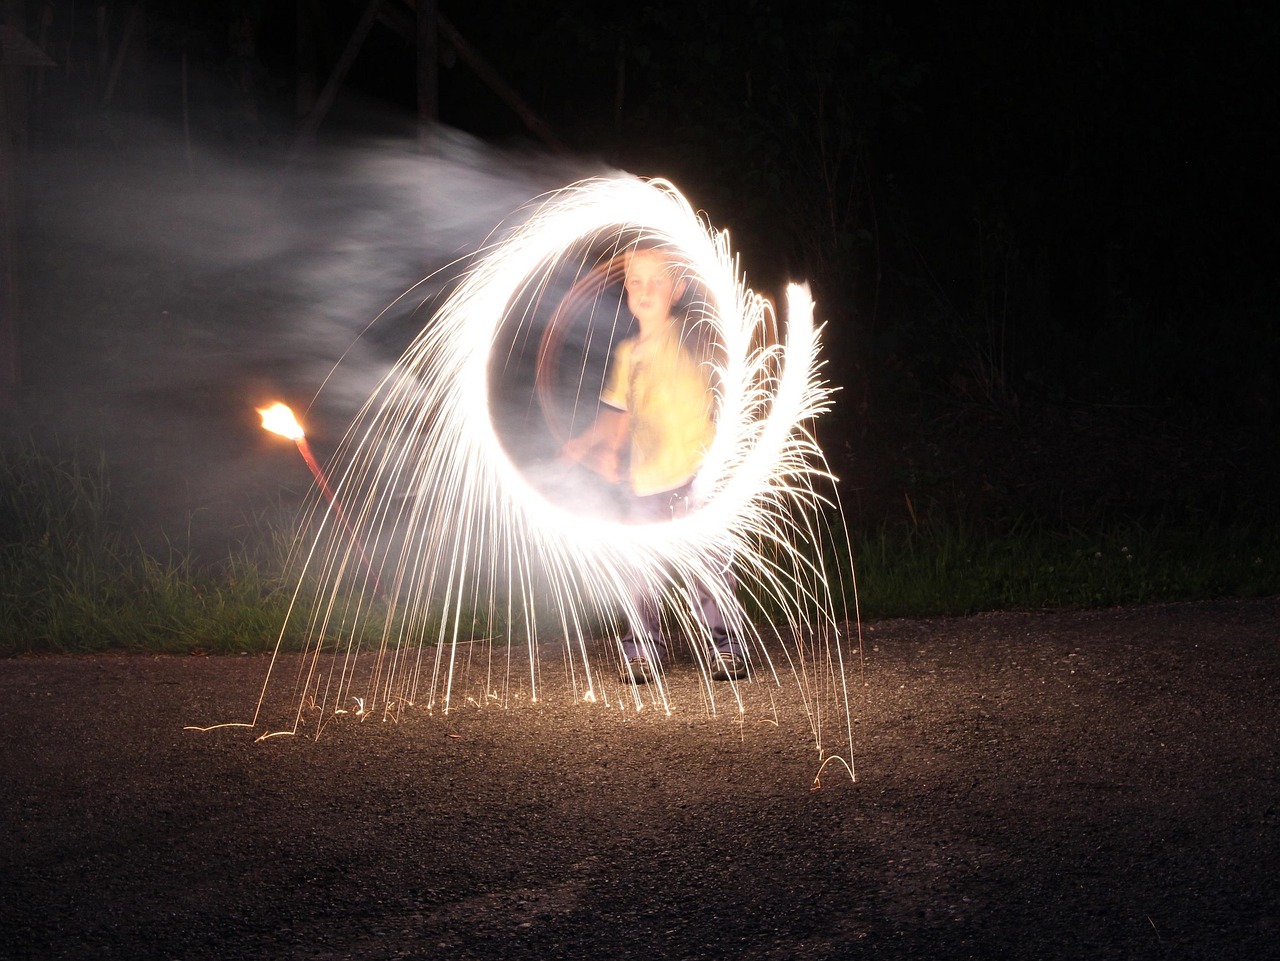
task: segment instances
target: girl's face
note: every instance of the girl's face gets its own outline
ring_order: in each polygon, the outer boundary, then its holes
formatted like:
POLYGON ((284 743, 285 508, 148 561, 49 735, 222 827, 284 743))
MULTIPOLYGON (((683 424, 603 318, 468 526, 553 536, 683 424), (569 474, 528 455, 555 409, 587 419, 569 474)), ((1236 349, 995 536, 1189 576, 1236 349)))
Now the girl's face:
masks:
POLYGON ((668 256, 658 251, 641 250, 628 257, 625 286, 628 307, 639 322, 642 335, 655 332, 670 321, 672 307, 684 293, 686 281, 677 278, 677 269, 668 256))

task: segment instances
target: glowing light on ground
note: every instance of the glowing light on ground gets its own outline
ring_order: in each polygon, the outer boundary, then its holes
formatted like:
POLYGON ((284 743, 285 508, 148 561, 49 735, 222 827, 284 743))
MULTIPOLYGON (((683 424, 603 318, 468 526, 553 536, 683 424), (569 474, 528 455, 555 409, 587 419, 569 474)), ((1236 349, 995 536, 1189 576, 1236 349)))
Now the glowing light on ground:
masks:
POLYGON ((673 713, 692 687, 700 709, 709 714, 771 714, 779 685, 795 685, 822 762, 851 763, 852 729, 847 678, 851 650, 843 579, 826 558, 847 553, 847 540, 812 422, 827 409, 832 391, 820 378, 819 337, 807 288, 790 286, 782 319, 740 277, 725 233, 715 231, 665 182, 620 177, 585 181, 542 198, 484 250, 360 411, 332 461, 330 497, 314 500, 299 551, 300 584, 282 637, 303 634, 306 647, 294 679, 267 676, 254 725, 285 697, 291 702, 289 733, 318 732, 338 713, 397 719, 410 706, 443 713, 467 703, 502 705, 544 699, 542 658, 558 657, 573 701, 673 713), (604 357, 627 333, 629 318, 614 285, 619 255, 641 238, 679 251, 699 296, 692 312, 714 346, 718 414, 716 434, 695 486, 700 507, 666 523, 628 525, 610 511, 608 491, 596 480, 554 458, 562 429, 580 429, 594 417, 604 357), (676 648, 675 663, 651 685, 637 688, 617 678, 617 641, 633 609, 636 585, 667 597, 664 615, 676 648), (709 584, 752 659, 748 680, 712 682, 707 629, 688 601, 698 582, 709 584), (735 591, 721 575, 729 557, 739 582, 735 591), (541 447, 527 411, 540 411, 541 447))

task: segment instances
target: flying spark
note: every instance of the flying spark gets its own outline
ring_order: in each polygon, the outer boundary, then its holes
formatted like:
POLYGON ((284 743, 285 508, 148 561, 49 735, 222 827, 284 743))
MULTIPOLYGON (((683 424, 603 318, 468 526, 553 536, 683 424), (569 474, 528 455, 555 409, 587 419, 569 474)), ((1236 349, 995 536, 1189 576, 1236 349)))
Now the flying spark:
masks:
MULTIPOLYGON (((356 699, 362 715, 395 718, 410 704, 446 712, 472 699, 455 688, 476 644, 490 652, 477 703, 542 698, 539 650, 560 649, 573 700, 672 713, 679 685, 660 673, 643 689, 618 679, 619 641, 641 591, 662 597, 669 635, 689 640, 704 709, 749 712, 753 692, 795 683, 821 758, 853 766, 845 579, 827 560, 848 547, 832 479, 810 427, 829 406, 832 390, 820 377, 819 336, 807 287, 789 286, 783 319, 741 279, 725 233, 712 229, 668 182, 618 177, 586 180, 541 198, 479 253, 451 294, 366 402, 337 450, 330 506, 341 496, 346 517, 316 503, 300 555, 301 577, 282 637, 302 635, 306 647, 293 688, 290 733, 322 725, 356 699), (593 421, 610 355, 632 324, 619 284, 625 253, 640 242, 675 251, 689 279, 689 314, 714 369, 716 426, 694 486, 694 508, 661 523, 626 523, 618 512, 610 484, 556 456, 564 440, 593 421), (694 602, 697 586, 705 584, 750 655, 751 677, 726 684, 714 683, 707 624, 694 602)), ((269 672, 253 724, 276 688, 269 672)))

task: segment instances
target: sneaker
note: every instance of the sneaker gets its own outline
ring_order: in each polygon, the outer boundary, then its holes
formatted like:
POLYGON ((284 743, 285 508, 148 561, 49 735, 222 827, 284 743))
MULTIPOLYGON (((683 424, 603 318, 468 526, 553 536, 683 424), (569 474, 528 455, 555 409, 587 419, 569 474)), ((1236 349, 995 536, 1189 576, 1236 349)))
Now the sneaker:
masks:
POLYGON ((653 664, 648 658, 638 656, 631 659, 620 666, 619 673, 621 681, 637 684, 644 684, 651 683, 655 676, 653 664))
POLYGON ((737 680, 746 677, 748 673, 748 668, 745 658, 730 651, 717 651, 714 655, 712 679, 716 681, 727 681, 731 679, 737 680))

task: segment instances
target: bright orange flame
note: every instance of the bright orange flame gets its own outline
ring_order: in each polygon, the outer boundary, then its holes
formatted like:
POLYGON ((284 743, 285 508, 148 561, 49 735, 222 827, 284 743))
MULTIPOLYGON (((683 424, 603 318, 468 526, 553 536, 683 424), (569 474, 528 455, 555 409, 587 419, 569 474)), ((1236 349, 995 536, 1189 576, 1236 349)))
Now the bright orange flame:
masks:
POLYGON ((290 408, 285 404, 278 402, 268 407, 257 409, 262 418, 262 425, 264 429, 283 436, 296 442, 303 439, 305 435, 290 408))

